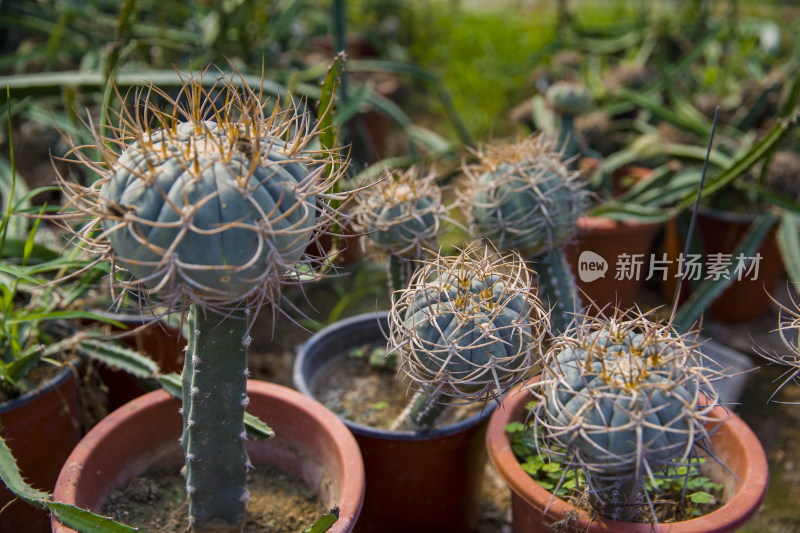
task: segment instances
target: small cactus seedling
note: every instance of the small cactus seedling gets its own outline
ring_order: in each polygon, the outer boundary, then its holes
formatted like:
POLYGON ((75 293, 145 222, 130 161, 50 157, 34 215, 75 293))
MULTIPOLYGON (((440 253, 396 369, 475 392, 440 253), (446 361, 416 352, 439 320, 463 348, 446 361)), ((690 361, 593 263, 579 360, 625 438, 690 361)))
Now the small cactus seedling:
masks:
POLYGON ((413 276, 408 288, 394 293, 390 319, 390 344, 398 353, 401 363, 401 371, 411 382, 417 393, 395 426, 410 428, 430 427, 450 401, 466 403, 499 398, 506 390, 526 377, 542 355, 542 343, 549 330, 548 314, 530 288, 530 273, 521 257, 513 254, 501 258, 487 247, 482 249, 473 243, 455 257, 437 257, 426 263, 413 276))
POLYGON ((380 181, 356 195, 354 214, 357 230, 365 234, 373 248, 389 256, 390 273, 393 290, 400 290, 408 282, 415 260, 424 258, 424 249, 434 249, 444 228, 443 221, 446 215, 446 209, 443 204, 441 191, 436 182, 434 172, 422 176, 417 168, 413 167, 405 171, 389 171, 380 181))
POLYGON ((269 109, 255 90, 224 76, 207 90, 201 76, 188 79, 175 100, 153 86, 138 95, 136 111, 123 110, 111 139, 96 133, 96 146, 88 147, 103 154, 100 162, 93 161, 90 151, 77 147, 72 151, 78 161, 101 176, 88 188, 61 178, 62 187, 69 197, 64 217, 85 222, 76 232, 78 239, 114 265, 128 270, 111 278, 123 280, 123 288, 138 293, 144 305, 154 302, 180 311, 189 305, 189 336, 182 378, 184 428, 182 438, 190 523, 195 531, 240 531, 248 496, 245 476, 250 464, 244 447, 248 332, 261 304, 278 305, 282 283, 298 283, 306 248, 333 215, 327 192, 339 174, 324 175, 325 167, 342 169, 335 152, 311 151, 306 147, 317 132, 306 116, 294 109, 269 109), (171 111, 162 111, 150 103, 150 94, 157 94, 170 103, 171 111))
POLYGON ((487 238, 500 250, 515 250, 541 265, 538 271, 541 291, 547 298, 554 309, 551 318, 555 332, 559 332, 565 329, 580 306, 580 301, 573 276, 561 246, 575 237, 578 219, 584 208, 586 194, 577 173, 569 171, 563 161, 561 153, 553 150, 549 141, 542 135, 527 138, 518 143, 489 145, 476 152, 478 163, 464 169, 470 181, 467 190, 462 194, 461 203, 468 207, 468 216, 473 234, 487 238))
POLYGON ((542 380, 530 387, 539 402, 534 413, 536 424, 543 429, 545 447, 553 443, 566 450, 560 463, 582 468, 585 474, 593 506, 600 514, 619 520, 629 521, 637 516, 642 505, 651 504, 642 488, 644 478, 676 462, 685 462, 701 447, 709 447, 709 428, 723 421, 711 413, 718 404, 718 396, 711 383, 722 376, 709 361, 704 365, 697 345, 668 325, 657 324, 641 314, 625 314, 617 311, 613 317, 586 317, 572 329, 556 338, 545 357, 542 380))

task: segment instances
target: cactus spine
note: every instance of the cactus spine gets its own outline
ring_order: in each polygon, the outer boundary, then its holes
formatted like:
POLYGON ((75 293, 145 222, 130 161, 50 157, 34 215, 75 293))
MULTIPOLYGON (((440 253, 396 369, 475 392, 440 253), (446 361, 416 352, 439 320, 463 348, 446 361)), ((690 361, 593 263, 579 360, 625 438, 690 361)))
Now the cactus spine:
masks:
POLYGON ((174 100, 154 86, 138 96, 136 113, 123 108, 113 139, 95 135, 104 160, 96 163, 89 152, 76 147, 71 151, 78 163, 96 172, 101 178, 86 188, 58 176, 69 199, 64 218, 84 223, 75 231, 78 239, 114 267, 124 266, 127 272, 111 278, 122 280, 122 289, 136 293, 142 306, 163 305, 170 311, 189 309, 190 331, 182 379, 184 471, 191 529, 197 532, 241 531, 248 495, 245 476, 249 463, 244 444, 244 413, 246 405, 248 331, 262 305, 279 306, 281 287, 315 273, 305 251, 336 215, 329 201, 346 199, 327 192, 345 169, 336 152, 305 148, 318 132, 298 109, 265 111, 268 105, 244 82, 216 80, 213 97, 206 91, 201 77, 190 77, 180 92, 189 105, 174 100), (153 92, 170 102, 171 112, 162 111, 149 103, 153 92), (325 176, 324 168, 339 169, 325 176))
POLYGON ((453 401, 468 403, 499 398, 510 387, 519 382, 540 359, 542 339, 550 332, 548 316, 541 303, 530 289, 530 273, 519 255, 499 257, 487 247, 482 249, 473 243, 455 257, 436 257, 415 273, 408 288, 394 293, 390 319, 390 345, 396 349, 401 362, 401 370, 412 383, 412 388, 419 392, 395 426, 413 429, 432 426, 447 404, 453 401))
POLYGON ((533 136, 514 144, 497 144, 487 146, 476 152, 477 164, 465 168, 469 185, 462 194, 461 204, 467 206, 467 214, 473 234, 487 238, 501 250, 515 250, 531 260, 540 276, 540 293, 547 298, 551 308, 559 308, 552 318, 553 331, 557 333, 565 330, 581 308, 581 303, 572 273, 564 257, 562 246, 575 236, 578 218, 583 211, 586 195, 577 173, 569 171, 563 162, 561 153, 553 150, 549 141, 544 136, 533 136))
POLYGON ((544 445, 556 444, 566 451, 562 463, 581 467, 586 475, 593 506, 600 513, 615 519, 630 521, 638 515, 643 504, 650 504, 645 491, 640 490, 645 477, 664 469, 673 461, 684 462, 695 452, 697 445, 708 446, 709 424, 720 423, 710 412, 718 403, 718 396, 710 382, 722 376, 710 363, 704 366, 696 345, 669 326, 655 323, 642 315, 624 315, 617 311, 613 317, 586 317, 571 330, 557 338, 545 356, 542 380, 531 387, 539 402, 535 414, 536 423, 544 430, 544 445))

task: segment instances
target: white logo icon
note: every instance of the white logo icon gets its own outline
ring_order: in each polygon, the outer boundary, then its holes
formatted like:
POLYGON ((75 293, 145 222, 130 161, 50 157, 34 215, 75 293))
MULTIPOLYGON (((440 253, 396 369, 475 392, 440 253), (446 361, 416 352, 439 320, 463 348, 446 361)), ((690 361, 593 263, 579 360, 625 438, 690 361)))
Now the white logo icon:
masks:
POLYGON ((604 277, 608 269, 608 262, 601 256, 594 252, 586 250, 582 252, 579 257, 578 264, 578 274, 581 281, 588 283, 604 277))

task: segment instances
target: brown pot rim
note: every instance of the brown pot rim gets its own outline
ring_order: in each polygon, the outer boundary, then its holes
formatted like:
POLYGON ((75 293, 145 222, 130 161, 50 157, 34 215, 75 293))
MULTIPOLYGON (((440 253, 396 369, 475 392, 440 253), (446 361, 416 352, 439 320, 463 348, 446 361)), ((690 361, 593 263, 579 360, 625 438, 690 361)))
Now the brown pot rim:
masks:
MULTIPOLYGON (((346 426, 330 411, 317 401, 287 387, 257 380, 248 380, 248 395, 264 395, 292 405, 330 434, 336 445, 339 460, 345 466, 339 497, 340 518, 330 532, 350 531, 345 526, 351 527, 356 522, 362 506, 365 486, 363 462, 358 444, 346 426)), ((83 465, 92 454, 102 449, 104 440, 121 424, 138 413, 152 409, 165 402, 179 401, 161 388, 136 398, 111 413, 87 433, 68 458, 57 480, 53 499, 58 502, 75 503, 83 465)), ((52 530, 56 533, 69 533, 74 531, 51 517, 52 530)))
POLYGON ((21 407, 32 402, 38 398, 47 394, 60 386, 76 375, 76 366, 80 363, 80 359, 70 359, 58 373, 35 389, 27 392, 19 396, 0 403, 0 414, 8 412, 21 407))
POLYGON ((660 226, 663 222, 650 222, 620 221, 608 217, 602 216, 583 215, 577 220, 578 231, 590 231, 594 233, 603 233, 616 234, 635 233, 651 231, 660 226))
MULTIPOLYGON (((726 526, 722 530, 726 531, 744 525, 758 510, 765 497, 768 483, 768 467, 766 455, 760 442, 752 430, 741 418, 717 405, 711 415, 725 418, 724 424, 730 428, 729 433, 741 442, 746 454, 744 459, 747 463, 746 473, 732 499, 720 508, 706 515, 686 521, 662 524, 659 530, 686 533, 702 533, 719 530, 720 525, 726 526)), ((537 483, 520 467, 503 428, 519 417, 531 395, 521 385, 504 397, 503 406, 495 411, 487 429, 486 442, 490 458, 496 470, 513 491, 530 505, 543 510, 548 504, 547 516, 560 517, 576 508, 552 494, 537 483)), ((635 533, 651 531, 651 525, 616 522, 601 516, 593 520, 586 511, 578 510, 579 520, 584 528, 594 524, 601 527, 597 530, 635 533)), ((540 375, 533 378, 531 382, 539 381, 540 375)))

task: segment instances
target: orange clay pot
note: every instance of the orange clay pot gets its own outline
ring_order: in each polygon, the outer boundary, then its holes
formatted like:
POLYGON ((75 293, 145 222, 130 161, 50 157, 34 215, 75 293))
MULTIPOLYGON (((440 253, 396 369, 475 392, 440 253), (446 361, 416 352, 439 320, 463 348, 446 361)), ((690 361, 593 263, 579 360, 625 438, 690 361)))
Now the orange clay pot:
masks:
MULTIPOLYGON (((522 469, 511 448, 504 427, 511 422, 525 420, 525 404, 533 398, 528 391, 516 388, 504 398, 504 407, 496 410, 489 424, 486 441, 491 461, 512 492, 513 533, 549 533, 553 531, 548 524, 564 520, 568 512, 576 518, 569 523, 571 530, 592 533, 649 533, 654 530, 650 524, 617 522, 601 517, 592 520, 586 512, 575 508, 553 495, 537 483, 522 469)), ((667 533, 719 533, 736 531, 749 521, 759 508, 765 496, 768 483, 768 468, 764 450, 752 430, 735 414, 725 412, 722 407, 717 407, 710 416, 728 417, 712 436, 713 450, 724 465, 732 471, 732 476, 721 467, 726 502, 722 507, 706 515, 686 521, 658 525, 657 531, 667 533)))
MULTIPOLYGON (((364 491, 364 471, 360 452, 351 434, 338 418, 316 401, 286 387, 252 380, 248 384, 249 412, 259 417, 275 431, 276 436, 267 440, 248 440, 247 450, 252 462, 271 464, 302 477, 327 507, 338 505, 341 515, 330 532, 351 532, 360 512, 364 491)), ((58 478, 54 494, 54 500, 98 511, 114 486, 157 466, 173 466, 177 469, 184 461, 178 440, 181 430, 180 402, 161 389, 142 396, 113 412, 90 431, 80 442, 66 461, 58 478)), ((51 531, 59 533, 74 532, 53 518, 51 531)))

